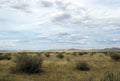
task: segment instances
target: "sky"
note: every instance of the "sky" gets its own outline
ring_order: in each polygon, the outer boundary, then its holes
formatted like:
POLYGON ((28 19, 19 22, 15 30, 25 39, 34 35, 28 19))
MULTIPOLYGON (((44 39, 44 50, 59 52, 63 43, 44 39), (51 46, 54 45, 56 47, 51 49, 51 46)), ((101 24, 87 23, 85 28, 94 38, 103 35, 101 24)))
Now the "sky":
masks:
POLYGON ((59 49, 69 49, 73 48, 80 49, 99 49, 103 48, 120 47, 120 0, 0 0, 0 50, 38 50, 59 49))

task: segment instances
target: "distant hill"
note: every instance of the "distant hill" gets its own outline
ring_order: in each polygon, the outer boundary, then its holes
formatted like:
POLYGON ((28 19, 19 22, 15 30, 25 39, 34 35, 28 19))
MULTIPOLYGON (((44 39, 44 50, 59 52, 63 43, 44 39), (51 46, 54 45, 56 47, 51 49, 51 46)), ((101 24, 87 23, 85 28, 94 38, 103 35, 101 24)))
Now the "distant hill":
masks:
POLYGON ((116 51, 120 51, 120 48, 114 47, 110 48, 106 48, 102 50, 107 50, 116 51))
POLYGON ((102 49, 77 49, 73 48, 69 49, 58 49, 44 50, 0 50, 0 52, 36 52, 49 51, 54 51, 55 53, 55 51, 59 52, 64 51, 120 51, 120 48, 114 47, 110 48, 106 48, 102 49))

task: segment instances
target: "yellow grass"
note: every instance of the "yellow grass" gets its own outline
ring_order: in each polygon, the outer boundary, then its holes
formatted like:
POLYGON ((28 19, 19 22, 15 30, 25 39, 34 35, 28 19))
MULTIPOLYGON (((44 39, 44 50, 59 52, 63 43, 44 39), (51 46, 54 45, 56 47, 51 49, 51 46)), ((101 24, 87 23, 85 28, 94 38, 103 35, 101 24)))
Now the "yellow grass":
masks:
MULTIPOLYGON (((13 81, 91 81, 89 80, 96 81, 100 81, 100 78, 103 76, 104 72, 109 70, 112 71, 120 70, 120 61, 118 62, 113 61, 110 57, 111 56, 107 56, 102 53, 98 53, 93 55, 90 55, 90 53, 83 55, 79 55, 75 56, 69 53, 70 54, 65 53, 64 56, 66 56, 62 59, 57 58, 56 55, 57 54, 51 53, 49 58, 45 57, 44 53, 42 56, 43 60, 44 59, 42 67, 43 72, 35 74, 15 73, 11 73, 9 70, 10 67, 13 66, 14 66, 14 64, 12 60, 1 60, 0 63, 0 77, 4 75, 5 74, 6 76, 4 77, 9 78, 8 75, 12 77, 13 81), (90 71, 79 71, 75 69, 76 60, 77 61, 81 61, 85 61, 91 66, 90 71), (69 57, 69 61, 67 60, 69 57), (92 80, 93 79, 95 80, 92 80)), ((7 80, 5 81, 10 81, 8 80, 7 80)))

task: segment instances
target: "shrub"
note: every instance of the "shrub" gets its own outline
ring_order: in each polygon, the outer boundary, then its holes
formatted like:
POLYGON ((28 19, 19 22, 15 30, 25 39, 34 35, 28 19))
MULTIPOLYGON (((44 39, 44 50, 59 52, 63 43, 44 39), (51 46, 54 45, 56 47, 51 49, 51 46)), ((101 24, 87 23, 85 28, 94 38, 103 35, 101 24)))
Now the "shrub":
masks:
POLYGON ((5 53, 4 56, 9 56, 9 57, 13 54, 11 53, 5 53))
POLYGON ((78 61, 76 65, 76 69, 78 70, 85 71, 89 71, 90 69, 89 65, 87 65, 89 64, 84 61, 78 61))
POLYGON ((50 54, 49 53, 45 53, 46 58, 47 57, 50 57, 50 54))
POLYGON ((57 53, 57 58, 63 59, 64 57, 64 55, 60 53, 58 55, 57 53))
POLYGON ((0 55, 0 60, 11 60, 11 56, 5 55, 0 55))
POLYGON ((79 52, 79 55, 84 55, 84 52, 79 52))
POLYGON ((111 54, 111 58, 116 61, 119 61, 120 59, 120 54, 116 54, 118 53, 114 54, 111 54))
POLYGON ((1 56, 5 53, 0 53, 0 57, 1 56))
POLYGON ((105 51, 106 52, 101 52, 106 55, 107 54, 109 53, 105 51))
POLYGON ((16 65, 16 66, 11 69, 13 72, 18 72, 31 73, 37 73, 41 71, 42 63, 43 61, 41 57, 37 55, 33 55, 23 54, 20 54, 16 55, 16 57, 14 61, 16 65))
POLYGON ((88 54, 88 52, 83 52, 84 54, 88 54))
POLYGON ((76 56, 76 52, 73 52, 73 55, 76 56))
POLYGON ((103 78, 104 79, 99 80, 102 81, 120 81, 120 72, 112 72, 108 71, 103 74, 105 74, 103 78))
POLYGON ((102 53, 105 54, 107 56, 109 56, 115 53, 116 52, 107 51, 102 53))

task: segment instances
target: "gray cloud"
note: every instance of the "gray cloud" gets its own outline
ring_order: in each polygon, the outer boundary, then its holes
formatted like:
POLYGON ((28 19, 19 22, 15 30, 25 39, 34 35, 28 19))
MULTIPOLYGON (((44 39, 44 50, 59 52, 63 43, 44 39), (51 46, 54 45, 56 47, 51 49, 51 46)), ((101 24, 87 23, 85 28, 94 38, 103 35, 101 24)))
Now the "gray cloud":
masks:
POLYGON ((11 8, 24 11, 29 12, 29 5, 24 3, 20 4, 21 3, 17 4, 11 5, 11 8))
POLYGON ((115 31, 120 30, 120 27, 116 26, 113 26, 109 27, 102 27, 103 30, 108 31, 115 31))
POLYGON ((14 9, 19 10, 26 12, 30 12, 29 7, 30 9, 30 5, 28 1, 26 0, 24 1, 20 0, 22 1, 16 0, 1 0, 0 5, 1 3, 1 8, 6 8, 6 7, 14 9))
POLYGON ((70 14, 67 13, 63 13, 58 16, 57 14, 57 16, 53 18, 52 22, 63 23, 69 23, 72 17, 70 14))
POLYGON ((71 4, 69 2, 65 3, 65 1, 61 1, 53 0, 55 1, 46 0, 42 0, 41 2, 40 0, 40 4, 43 8, 44 7, 48 8, 47 7, 49 8, 54 6, 56 8, 60 10, 64 10, 68 8, 67 7, 71 4))
POLYGON ((120 44, 120 39, 116 38, 105 38, 107 39, 103 39, 99 40, 101 39, 97 40, 95 41, 101 44, 120 44))
POLYGON ((39 2, 42 3, 40 4, 44 7, 52 7, 54 5, 51 1, 43 0, 39 2))
POLYGON ((64 1, 56 1, 55 3, 58 9, 65 10, 67 9, 69 5, 72 5, 69 3, 64 3, 64 1))
MULTIPOLYGON (((0 32, 2 31, 6 31, 7 33, 6 35, 4 32, 0 33, 0 40, 7 40, 5 41, 0 41, 0 45, 6 47, 11 45, 12 46, 16 46, 15 49, 21 45, 21 48, 25 47, 26 48, 31 48, 36 47, 38 50, 40 46, 42 49, 44 46, 48 48, 48 43, 50 46, 57 45, 58 43, 58 47, 60 45, 64 47, 64 45, 70 45, 74 47, 74 45, 80 47, 78 46, 82 45, 86 47, 93 47, 105 45, 107 46, 111 46, 116 44, 116 46, 120 44, 119 36, 120 34, 119 32, 120 28, 120 22, 119 24, 120 18, 118 14, 116 17, 117 10, 115 13, 111 8, 110 15, 106 10, 107 14, 108 15, 104 15, 104 13, 99 13, 99 9, 98 7, 97 9, 95 5, 93 9, 90 9, 86 7, 81 7, 68 0, 67 1, 63 0, 58 0, 60 1, 55 0, 6 0, 0 0, 1 7, 4 8, 0 10, 1 14, 2 13, 0 21, 1 28, 0 32), (27 15, 22 12, 30 12, 28 11, 32 11, 34 12, 28 15, 27 15), (8 39, 20 39, 20 41, 13 41, 8 39), (17 10, 24 11, 17 14, 16 15, 17 10), (20 33, 11 31, 13 30, 16 31, 20 31, 20 33), (25 23, 27 24, 22 25, 20 24, 25 23), (10 14, 7 13, 11 12, 10 13, 10 14), (20 15, 19 17, 17 16, 20 15), (39 26, 37 25, 40 24, 39 26), (7 32, 10 31, 12 32, 7 32), (29 31, 28 33, 26 32, 29 31)), ((101 11, 104 12, 104 9, 101 11)), ((76 0, 77 3, 78 0, 76 0)))
POLYGON ((85 44, 86 41, 86 45, 87 44, 86 40, 87 42, 89 38, 89 36, 85 36, 78 34, 76 34, 72 32, 71 33, 69 32, 58 32, 58 33, 46 35, 41 34, 36 36, 35 39, 35 40, 40 41, 44 41, 45 40, 50 42, 51 40, 51 42, 56 41, 54 42, 68 44, 68 43, 71 44, 69 43, 74 44, 85 44))

